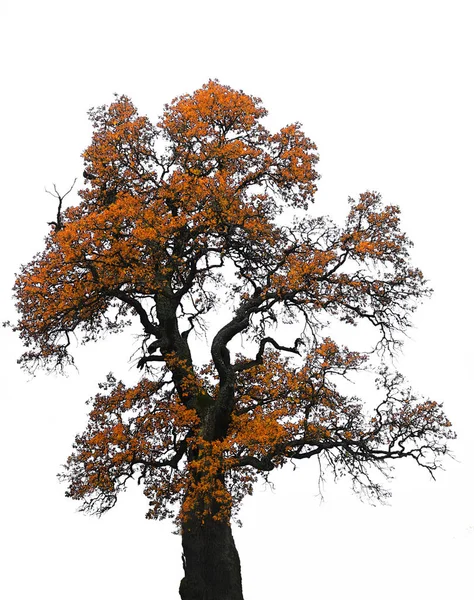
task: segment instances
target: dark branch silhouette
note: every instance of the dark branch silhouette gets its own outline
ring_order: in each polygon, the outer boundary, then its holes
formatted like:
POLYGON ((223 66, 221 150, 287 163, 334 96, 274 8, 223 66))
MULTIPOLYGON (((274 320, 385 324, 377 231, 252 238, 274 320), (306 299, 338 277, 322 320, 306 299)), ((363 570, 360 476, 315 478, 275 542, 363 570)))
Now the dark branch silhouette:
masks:
POLYGON ((64 200, 67 196, 72 190, 78 178, 75 178, 72 185, 66 193, 62 195, 57 190, 56 184, 53 184, 54 193, 46 189, 45 190, 48 194, 52 196, 58 200, 58 206, 57 210, 56 221, 52 221, 48 222, 48 225, 53 226, 56 232, 60 231, 63 227, 62 214, 62 205, 64 200))

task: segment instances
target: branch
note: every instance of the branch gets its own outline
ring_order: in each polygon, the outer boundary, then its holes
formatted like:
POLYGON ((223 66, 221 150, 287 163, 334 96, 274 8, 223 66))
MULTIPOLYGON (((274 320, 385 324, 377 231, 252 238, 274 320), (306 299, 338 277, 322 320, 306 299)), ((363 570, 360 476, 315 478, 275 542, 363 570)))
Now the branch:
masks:
POLYGON ((50 191, 45 188, 46 193, 52 196, 58 200, 58 206, 56 218, 56 221, 48 222, 48 225, 54 226, 56 232, 60 231, 63 227, 62 216, 61 218, 62 204, 64 199, 72 190, 78 178, 75 178, 72 185, 67 192, 63 196, 57 191, 56 184, 53 183, 54 193, 50 191))
POLYGON ((246 456, 244 457, 240 457, 236 459, 238 467, 251 466, 261 471, 266 471, 268 472, 274 470, 275 466, 271 461, 270 457, 265 457, 262 459, 252 456, 246 456))
POLYGON ((159 330, 157 326, 151 321, 148 314, 141 304, 137 299, 130 296, 126 293, 120 290, 114 290, 110 295, 120 300, 134 309, 137 313, 140 319, 140 321, 146 333, 153 335, 158 338, 159 336, 159 330))
POLYGON ((164 356, 158 355, 153 355, 149 356, 144 356, 139 359, 137 364, 137 368, 141 370, 142 369, 144 368, 147 363, 152 362, 164 362, 165 360, 164 356))
POLYGON ((254 360, 237 363, 233 367, 235 372, 243 371, 249 369, 262 363, 266 344, 269 343, 271 344, 278 350, 289 352, 300 355, 297 347, 303 343, 301 338, 297 338, 294 343, 293 347, 282 346, 276 342, 273 338, 269 337, 264 337, 260 342, 259 350, 254 360))

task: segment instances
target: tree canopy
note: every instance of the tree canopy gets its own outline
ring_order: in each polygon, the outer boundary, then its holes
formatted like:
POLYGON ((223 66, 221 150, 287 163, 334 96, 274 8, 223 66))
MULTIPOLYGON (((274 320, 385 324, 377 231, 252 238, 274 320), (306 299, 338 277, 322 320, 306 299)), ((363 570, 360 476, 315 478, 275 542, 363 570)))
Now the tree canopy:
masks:
MULTIPOLYGON (((68 495, 82 502, 82 509, 100 514, 113 506, 130 479, 137 479, 149 501, 148 518, 174 516, 182 529, 228 522, 257 480, 289 462, 318 456, 321 468, 350 475, 356 488, 381 498, 386 492, 372 472, 383 469, 394 459, 409 457, 433 473, 454 434, 440 404, 417 396, 404 384, 402 376, 381 365, 376 378, 379 401, 370 412, 360 398, 346 394, 339 383, 400 345, 415 307, 430 291, 422 272, 410 264, 410 241, 400 228, 399 207, 384 205, 379 194, 369 191, 350 201, 345 225, 339 226, 326 217, 315 216, 311 208, 317 188, 317 148, 296 122, 272 134, 264 125, 265 110, 259 99, 211 80, 200 89, 171 101, 156 125, 139 114, 129 98, 118 95, 112 104, 89 111, 94 130, 91 144, 84 152, 84 184, 77 204, 60 211, 46 238, 44 250, 22 269, 14 286, 20 318, 16 327, 27 348, 20 361, 27 369, 61 370, 74 361, 70 351, 73 335, 86 344, 137 322, 142 338, 136 361, 140 374, 135 386, 128 386, 111 373, 93 400, 88 426, 76 439, 62 476, 68 483, 68 495), (330 325, 336 321, 355 326, 365 322, 378 332, 376 352, 350 349, 330 337, 330 325), (209 353, 203 358, 199 337, 207 334, 209 353)), ((182 586, 182 598, 191 597, 182 586)))

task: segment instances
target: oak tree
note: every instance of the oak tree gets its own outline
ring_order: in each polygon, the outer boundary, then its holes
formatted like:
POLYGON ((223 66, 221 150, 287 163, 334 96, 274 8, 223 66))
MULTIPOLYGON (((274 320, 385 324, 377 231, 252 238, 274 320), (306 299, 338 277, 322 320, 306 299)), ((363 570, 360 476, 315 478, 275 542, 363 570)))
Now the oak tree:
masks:
POLYGON ((376 475, 394 460, 409 457, 432 474, 452 437, 451 425, 436 402, 416 397, 398 374, 381 365, 376 382, 379 398, 371 410, 340 384, 351 374, 365 369, 399 345, 416 304, 430 292, 421 271, 409 263, 410 242, 399 227, 399 208, 384 205, 378 193, 366 192, 351 201, 343 227, 311 212, 318 176, 316 147, 296 122, 272 134, 264 125, 265 110, 259 99, 211 80, 200 89, 171 101, 156 125, 138 112, 128 97, 118 95, 111 104, 89 111, 94 131, 91 144, 84 152, 84 183, 79 202, 60 211, 47 236, 44 249, 21 269, 14 288, 20 317, 16 327, 27 349, 20 361, 28 369, 61 370, 73 362, 70 343, 74 337, 87 344, 109 333, 121 333, 134 321, 141 331, 136 384, 130 387, 110 373, 93 400, 86 431, 77 436, 61 477, 68 482, 67 496, 79 500, 84 511, 100 514, 114 506, 119 492, 136 479, 149 501, 148 518, 174 517, 182 536, 184 577, 179 588, 182 600, 242 600, 240 561, 232 536, 231 519, 256 482, 287 463, 317 456, 320 469, 350 476, 356 489, 381 498, 385 491, 376 475), (376 354, 348 348, 329 336, 328 327, 338 321, 353 326, 365 323, 377 332, 376 354), (209 340, 208 356, 204 351, 203 331, 209 340))

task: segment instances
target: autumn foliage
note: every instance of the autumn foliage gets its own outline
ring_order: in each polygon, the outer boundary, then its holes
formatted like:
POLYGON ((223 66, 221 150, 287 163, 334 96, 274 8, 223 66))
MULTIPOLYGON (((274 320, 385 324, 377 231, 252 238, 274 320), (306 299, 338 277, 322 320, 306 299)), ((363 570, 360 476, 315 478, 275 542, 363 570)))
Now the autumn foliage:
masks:
POLYGON ((379 402, 370 413, 359 398, 346 395, 338 384, 351 374, 372 367, 376 357, 398 346, 415 306, 430 292, 421 271, 409 264, 410 242, 400 228, 398 207, 384 205, 378 193, 366 192, 351 201, 345 225, 339 226, 311 211, 318 179, 316 146, 296 123, 271 134, 263 125, 266 112, 260 100, 212 80, 194 93, 174 99, 156 125, 140 115, 127 97, 117 97, 112 104, 89 111, 94 130, 91 145, 83 152, 85 186, 79 191, 80 203, 63 210, 46 238, 45 249, 20 271, 15 288, 20 319, 17 328, 27 349, 20 362, 28 368, 62 369, 74 360, 69 352, 72 335, 87 343, 136 323, 142 334, 136 385, 130 388, 110 374, 93 400, 87 430, 77 437, 63 474, 71 497, 81 501, 83 509, 100 513, 115 505, 117 495, 132 478, 142 485, 150 504, 148 518, 175 517, 184 528, 187 521, 204 525, 209 519, 226 523, 258 479, 286 463, 313 456, 336 474, 347 472, 357 489, 382 497, 384 492, 372 475, 393 459, 409 457, 433 472, 453 433, 438 403, 415 397, 399 375, 382 366, 377 375, 379 402), (365 322, 378 332, 377 354, 350 350, 331 338, 326 325, 337 321, 353 326, 365 322), (211 333, 208 357, 204 357, 198 333, 211 333))

